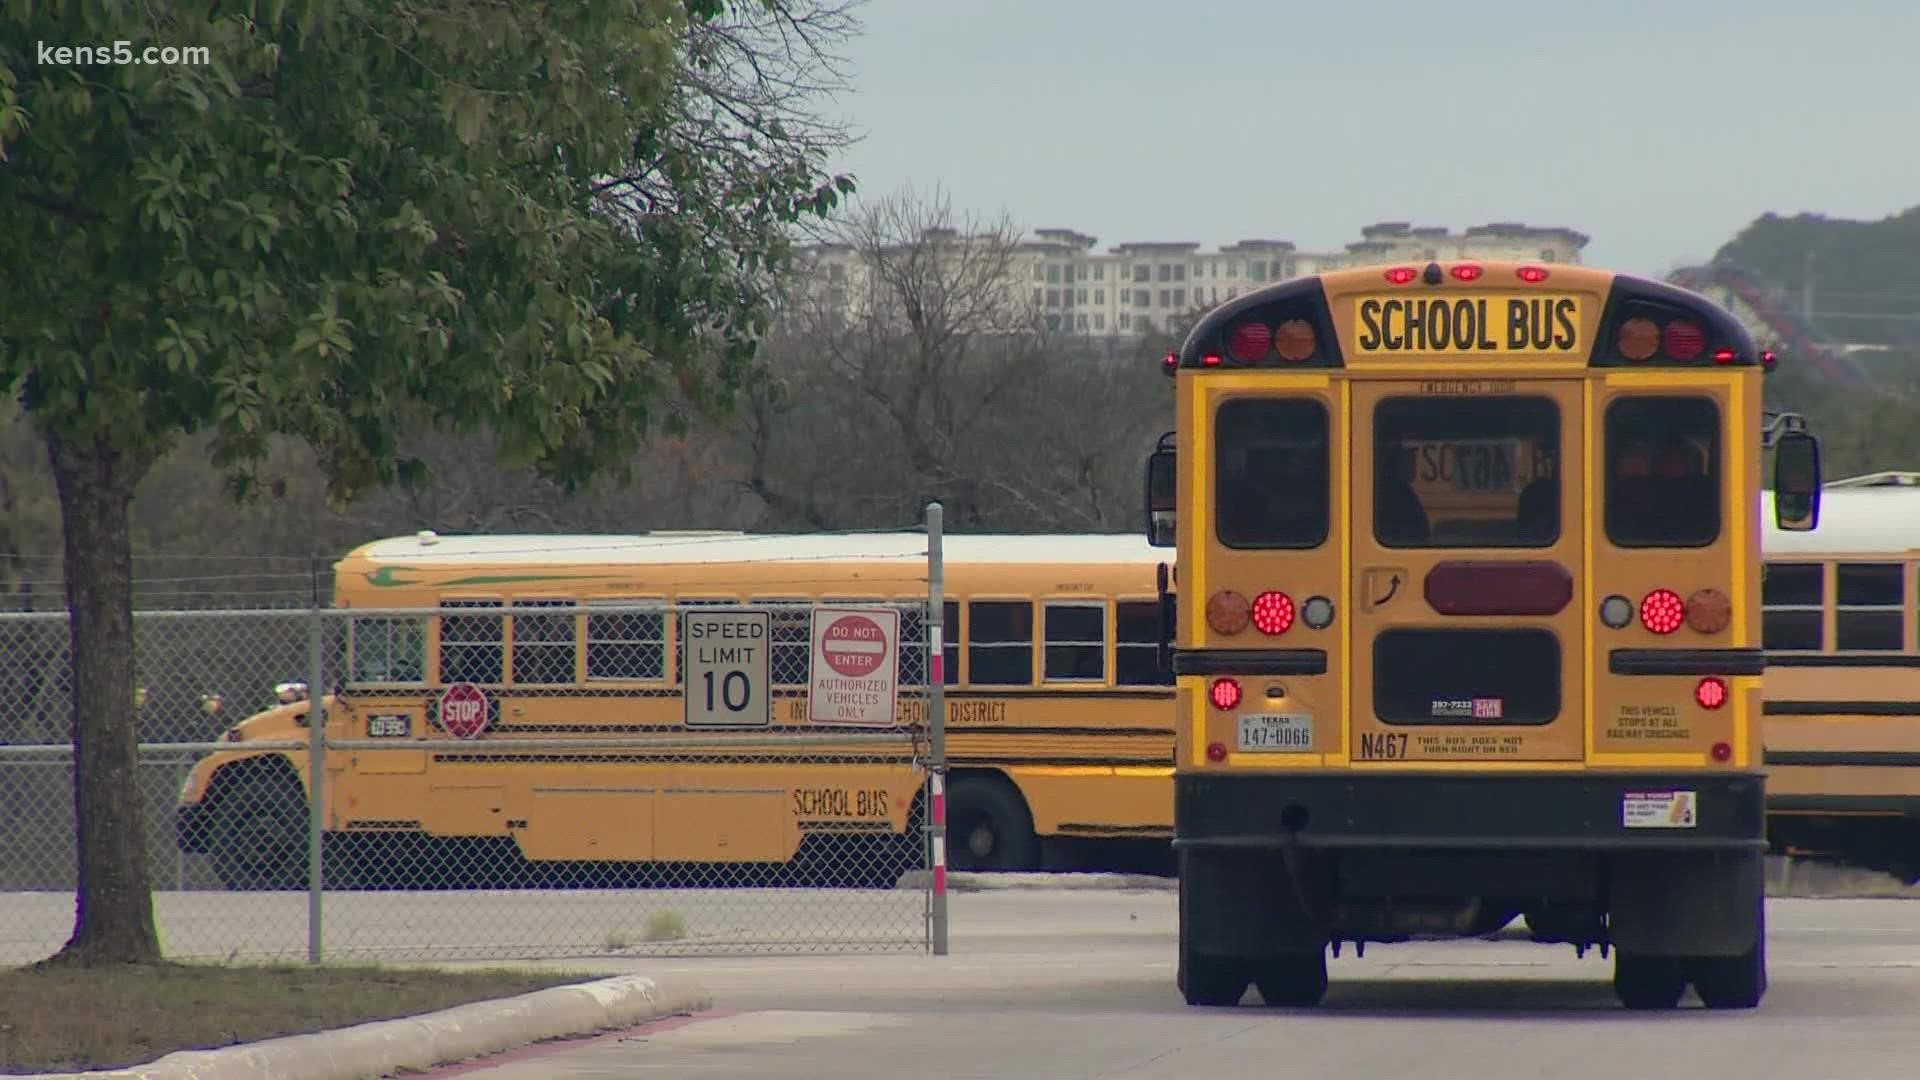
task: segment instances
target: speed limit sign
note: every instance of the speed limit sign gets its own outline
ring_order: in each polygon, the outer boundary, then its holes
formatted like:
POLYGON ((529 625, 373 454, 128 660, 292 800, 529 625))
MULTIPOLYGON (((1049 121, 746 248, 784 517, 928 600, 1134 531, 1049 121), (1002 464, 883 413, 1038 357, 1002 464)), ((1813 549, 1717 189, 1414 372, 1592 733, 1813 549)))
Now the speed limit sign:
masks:
POLYGON ((712 609, 683 613, 679 622, 683 641, 682 686, 685 725, 690 728, 733 727, 770 727, 772 720, 770 685, 771 612, 764 611, 712 609))

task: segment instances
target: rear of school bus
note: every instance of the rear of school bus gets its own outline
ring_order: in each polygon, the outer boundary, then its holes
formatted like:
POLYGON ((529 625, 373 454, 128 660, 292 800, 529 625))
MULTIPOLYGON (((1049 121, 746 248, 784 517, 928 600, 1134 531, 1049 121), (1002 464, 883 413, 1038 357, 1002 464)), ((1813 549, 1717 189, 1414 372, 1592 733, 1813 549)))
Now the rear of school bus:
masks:
MULTIPOLYGON (((1615 991, 1629 1007, 1673 1007, 1690 982, 1710 1006, 1753 1006, 1764 991, 1759 569, 1761 355, 1739 325, 1704 298, 1658 283, 1582 267, 1439 263, 1334 272, 1275 285, 1210 312, 1167 365, 1177 384, 1177 434, 1148 464, 1149 532, 1177 548, 1175 845, 1180 867, 1180 984, 1189 1004, 1236 1004, 1251 983, 1269 1004, 1315 1004, 1327 988, 1327 952, 1420 936, 1485 936, 1523 915, 1537 940, 1613 949, 1615 991)), ((1817 446, 1800 432, 1778 447, 1784 528, 1810 528, 1817 511, 1817 446)))

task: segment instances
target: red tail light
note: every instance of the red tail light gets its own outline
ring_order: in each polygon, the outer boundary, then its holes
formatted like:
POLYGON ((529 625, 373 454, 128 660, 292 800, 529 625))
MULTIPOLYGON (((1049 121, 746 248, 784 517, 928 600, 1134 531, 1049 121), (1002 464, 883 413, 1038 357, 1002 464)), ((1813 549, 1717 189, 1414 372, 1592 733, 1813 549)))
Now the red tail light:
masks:
POLYGON ((1721 708, 1727 701, 1729 693, 1726 683, 1718 677, 1709 676, 1700 680, 1694 692, 1695 702, 1704 709, 1713 710, 1721 708))
POLYGON ((1710 752, 1714 761, 1723 763, 1729 761, 1732 755, 1732 746, 1723 741, 1714 743, 1710 752))
POLYGON ((1705 334, 1697 324, 1683 319, 1676 319, 1666 324, 1663 335, 1663 348, 1667 355, 1674 360, 1688 361, 1698 358, 1705 349, 1705 334))
POLYGON ((1217 678, 1210 686, 1209 695, 1213 705, 1219 710, 1229 710, 1235 708, 1242 700, 1242 691, 1238 681, 1231 678, 1217 678))
POLYGON ((1455 279, 1464 282, 1471 282, 1477 280, 1482 274, 1482 267, 1472 264, 1460 264, 1452 267, 1450 273, 1455 279))
POLYGON ((1679 594, 1667 589, 1656 589, 1646 595, 1641 602, 1639 614, 1642 624, 1651 632, 1662 635, 1673 633, 1683 625, 1685 618, 1685 605, 1679 594))
POLYGON ((1294 603, 1286 593, 1275 591, 1260 593, 1254 600, 1252 606, 1252 620, 1256 628, 1265 635, 1274 636, 1284 633, 1292 624, 1296 615, 1294 603))
POLYGON ((1273 337, 1271 328, 1259 321, 1248 321, 1235 327, 1229 338, 1228 352, 1235 360, 1243 362, 1254 362, 1266 357, 1273 337))
POLYGON ((1402 285, 1412 282, 1418 273, 1411 267, 1395 267, 1385 271, 1385 279, 1392 284, 1402 285))
POLYGON ((1210 742, 1205 750, 1208 761, 1216 763, 1224 761, 1227 756, 1227 750, 1224 744, 1219 742, 1210 742))
POLYGON ((1524 266, 1517 269, 1516 274, 1524 283, 1540 283, 1548 278, 1548 272, 1545 268, 1534 266, 1524 266))

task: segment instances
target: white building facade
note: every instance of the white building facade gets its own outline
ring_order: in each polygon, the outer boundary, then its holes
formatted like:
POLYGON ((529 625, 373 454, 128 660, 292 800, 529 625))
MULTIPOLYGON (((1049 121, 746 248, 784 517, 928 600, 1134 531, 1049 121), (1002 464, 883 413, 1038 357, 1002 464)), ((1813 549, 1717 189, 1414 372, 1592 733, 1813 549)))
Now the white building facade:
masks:
MULTIPOLYGON (((1384 221, 1362 229, 1362 238, 1339 252, 1300 252, 1290 240, 1248 238, 1207 252, 1194 242, 1130 242, 1097 251, 1096 237, 1068 229, 1043 228, 1020 241, 1008 257, 996 253, 996 298, 1010 308, 995 323, 1043 324, 1049 330, 1098 337, 1130 337, 1189 325, 1199 313, 1250 290, 1277 281, 1327 270, 1386 263, 1465 259, 1510 260, 1577 265, 1589 237, 1569 228, 1493 222, 1461 231, 1384 221)), ((802 249, 803 267, 813 291, 847 318, 862 318, 872 307, 872 283, 861 252, 850 246, 824 245, 802 249)), ((953 252, 944 261, 964 266, 970 239, 941 230, 936 247, 953 252)))

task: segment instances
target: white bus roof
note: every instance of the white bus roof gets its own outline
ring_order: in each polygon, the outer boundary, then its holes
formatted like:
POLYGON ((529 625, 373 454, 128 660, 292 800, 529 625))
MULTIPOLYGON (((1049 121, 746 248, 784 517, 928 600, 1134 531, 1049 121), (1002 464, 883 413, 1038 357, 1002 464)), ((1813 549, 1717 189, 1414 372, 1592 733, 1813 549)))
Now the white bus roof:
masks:
MULTIPOLYGON (((401 563, 417 566, 737 564, 771 562, 880 562, 917 565, 926 562, 925 535, 907 532, 885 533, 768 534, 691 531, 638 534, 508 534, 443 536, 429 532, 371 541, 350 554, 376 564, 401 563)), ((1763 492, 1760 509, 1764 555, 1842 556, 1920 553, 1920 488, 1900 486, 1826 488, 1818 528, 1808 532, 1781 532, 1773 526, 1771 492, 1763 492)), ((944 539, 944 560, 959 563, 1150 565, 1173 561, 1173 550, 1149 546, 1141 534, 948 534, 944 539)))
POLYGON ((1829 488, 1822 491, 1820 519, 1815 529, 1803 532, 1782 532, 1774 527, 1772 492, 1762 492, 1761 512, 1763 527, 1762 548, 1768 558, 1784 555, 1827 556, 1905 554, 1920 550, 1920 488, 1897 486, 1829 488))
MULTIPOLYGON (((425 532, 369 542, 349 554, 376 563, 402 563, 414 566, 513 565, 637 565, 784 562, 880 562, 925 565, 927 538, 919 533, 752 534, 729 532, 673 532, 625 535, 527 534, 441 536, 425 532)), ((943 539, 943 560, 952 563, 1075 564, 1147 564, 1173 560, 1173 550, 1152 548, 1140 534, 948 534, 943 539)))

